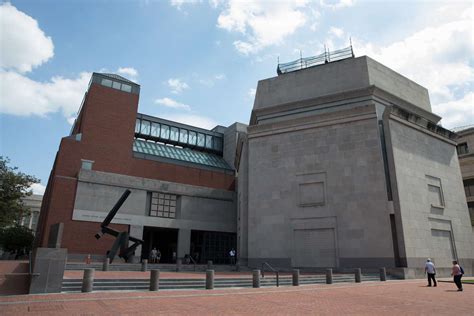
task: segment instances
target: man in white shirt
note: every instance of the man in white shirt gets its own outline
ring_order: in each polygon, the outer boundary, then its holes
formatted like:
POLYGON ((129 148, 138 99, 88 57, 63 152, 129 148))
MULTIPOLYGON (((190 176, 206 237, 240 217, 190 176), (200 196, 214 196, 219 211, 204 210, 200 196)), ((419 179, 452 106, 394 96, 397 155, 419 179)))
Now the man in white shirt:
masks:
POLYGON ((427 274, 428 280, 428 287, 431 287, 432 285, 431 280, 433 280, 434 286, 435 288, 437 285, 437 283, 435 277, 436 273, 436 269, 434 264, 432 263, 430 258, 428 258, 426 263, 425 266, 425 273, 427 274))

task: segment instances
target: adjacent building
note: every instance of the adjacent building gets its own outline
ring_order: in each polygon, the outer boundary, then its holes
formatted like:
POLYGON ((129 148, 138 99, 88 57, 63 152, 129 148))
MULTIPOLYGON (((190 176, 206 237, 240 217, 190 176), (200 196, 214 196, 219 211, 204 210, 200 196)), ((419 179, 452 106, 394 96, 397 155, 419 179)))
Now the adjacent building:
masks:
POLYGON ((467 204, 469 210, 471 223, 474 227, 474 126, 469 126, 457 130, 458 138, 457 152, 459 159, 463 181, 467 204))
POLYGON ((20 225, 26 227, 30 229, 35 233, 37 228, 43 195, 33 194, 22 198, 23 206, 27 209, 28 214, 20 219, 20 225))
POLYGON ((37 238, 37 246, 46 246, 51 224, 64 222, 63 247, 68 248, 69 260, 79 259, 88 254, 102 258, 113 242, 111 238, 94 239, 100 223, 126 188, 133 191, 113 221, 114 227, 144 240, 144 245, 136 253, 137 258, 147 258, 153 246, 162 252, 162 262, 172 262, 175 251, 179 258, 189 255, 199 262, 227 263, 229 249, 236 248, 240 264, 258 268, 264 261, 278 268, 338 269, 386 267, 405 277, 422 276, 425 259, 432 258, 441 274, 448 273, 452 258, 458 259, 469 273, 474 269, 474 235, 467 207, 456 148, 458 135, 438 125, 440 117, 432 113, 428 90, 366 56, 354 58, 352 54, 336 61, 327 58, 319 63, 319 57, 279 66, 277 77, 259 81, 249 125, 237 123, 208 130, 137 113, 140 85, 113 74, 94 73, 70 135, 61 140, 44 198, 37 238))

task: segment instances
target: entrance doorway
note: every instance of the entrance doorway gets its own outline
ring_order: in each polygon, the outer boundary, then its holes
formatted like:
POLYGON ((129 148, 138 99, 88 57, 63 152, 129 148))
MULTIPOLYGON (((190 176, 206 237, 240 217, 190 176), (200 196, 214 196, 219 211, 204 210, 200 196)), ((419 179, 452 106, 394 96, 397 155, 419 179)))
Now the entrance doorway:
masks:
POLYGON ((177 253, 178 229, 161 228, 155 227, 144 227, 143 236, 144 243, 142 249, 142 258, 150 260, 150 253, 154 246, 161 252, 161 258, 160 263, 174 263, 173 252, 177 253))

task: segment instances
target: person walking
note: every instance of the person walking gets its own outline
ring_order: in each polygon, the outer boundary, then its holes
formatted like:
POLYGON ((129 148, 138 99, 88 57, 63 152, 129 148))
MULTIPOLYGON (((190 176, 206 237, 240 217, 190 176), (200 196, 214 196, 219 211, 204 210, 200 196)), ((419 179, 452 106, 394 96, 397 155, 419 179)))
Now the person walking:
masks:
POLYGON ((235 264, 235 260, 236 252, 234 249, 235 248, 232 248, 229 253, 230 259, 230 263, 231 265, 235 264))
POLYGON ((458 289, 458 291, 463 291, 462 283, 461 279, 463 274, 463 270, 462 269, 456 260, 454 261, 453 262, 452 272, 451 274, 453 277, 454 282, 456 285, 458 289))
POLYGON ((428 285, 426 286, 431 287, 432 285, 432 280, 435 288, 437 286, 437 282, 435 278, 436 273, 436 269, 434 264, 433 263, 429 257, 425 265, 425 272, 427 275, 428 281, 428 285))
POLYGON ((150 255, 151 263, 156 263, 158 252, 155 246, 151 251, 150 255))

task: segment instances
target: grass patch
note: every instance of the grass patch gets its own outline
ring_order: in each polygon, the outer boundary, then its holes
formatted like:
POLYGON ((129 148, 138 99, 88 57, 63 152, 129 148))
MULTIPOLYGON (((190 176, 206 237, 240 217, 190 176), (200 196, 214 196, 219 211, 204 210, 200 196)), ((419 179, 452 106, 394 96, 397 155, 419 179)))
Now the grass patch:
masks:
POLYGON ((462 283, 465 283, 474 284, 474 280, 462 280, 462 283))

